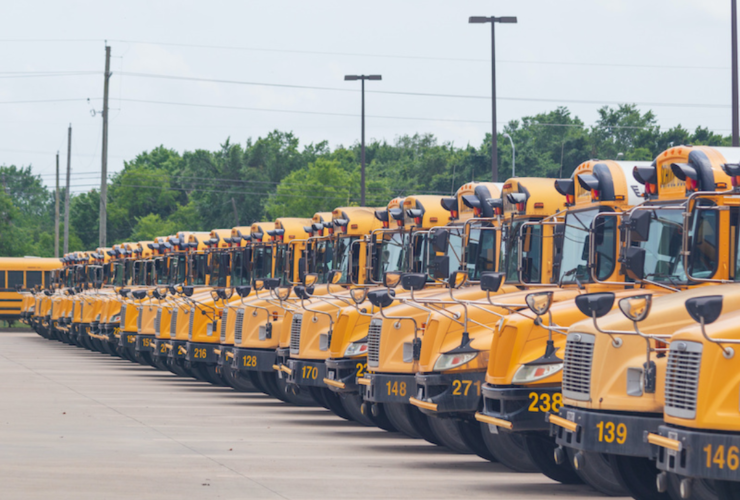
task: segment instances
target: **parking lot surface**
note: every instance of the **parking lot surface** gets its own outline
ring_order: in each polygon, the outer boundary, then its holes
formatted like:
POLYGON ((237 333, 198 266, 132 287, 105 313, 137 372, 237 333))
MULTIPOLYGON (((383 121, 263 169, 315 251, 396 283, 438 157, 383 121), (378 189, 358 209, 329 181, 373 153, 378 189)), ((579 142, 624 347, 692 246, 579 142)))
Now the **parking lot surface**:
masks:
POLYGON ((88 351, 41 338, 31 332, 0 332, 0 498, 9 499, 236 499, 349 499, 353 498, 394 499, 506 498, 529 499, 560 497, 603 498, 584 486, 562 486, 539 474, 519 474, 473 455, 456 455, 428 443, 341 420, 324 409, 292 407, 259 393, 239 393, 88 351))

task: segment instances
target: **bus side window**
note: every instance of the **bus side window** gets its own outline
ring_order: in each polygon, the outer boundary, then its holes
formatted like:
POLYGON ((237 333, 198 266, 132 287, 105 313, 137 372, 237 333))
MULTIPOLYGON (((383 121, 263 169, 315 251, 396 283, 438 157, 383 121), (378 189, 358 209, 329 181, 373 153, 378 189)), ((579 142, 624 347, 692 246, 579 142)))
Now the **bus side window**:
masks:
POLYGON ((51 277, 51 271, 44 271, 43 274, 43 284, 46 288, 50 286, 52 282, 51 277))
POLYGON ((42 286, 42 271, 26 271, 26 287, 30 289, 37 285, 42 286))
POLYGON ((19 284, 22 289, 24 286, 24 280, 23 271, 7 271, 8 277, 7 289, 15 290, 16 286, 19 284))
POLYGON ((0 289, 4 289, 6 288, 5 271, 0 271, 0 289))

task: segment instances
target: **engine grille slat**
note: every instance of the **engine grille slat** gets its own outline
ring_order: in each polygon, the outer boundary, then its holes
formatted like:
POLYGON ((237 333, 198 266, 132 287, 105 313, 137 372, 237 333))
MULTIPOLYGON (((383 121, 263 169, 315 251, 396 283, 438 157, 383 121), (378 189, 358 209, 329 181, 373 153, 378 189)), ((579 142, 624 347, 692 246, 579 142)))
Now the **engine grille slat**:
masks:
POLYGON ((176 330, 177 322, 178 310, 176 307, 171 314, 170 329, 170 335, 171 339, 175 339, 176 337, 176 330))
POLYGON ((190 311, 188 335, 188 339, 192 341, 193 338, 194 320, 196 310, 193 306, 190 311))
POLYGON ((142 333, 142 323, 143 309, 144 308, 141 307, 137 308, 137 333, 140 334, 142 333))
POLYGON ((579 333, 570 333, 567 338, 564 355, 563 378, 562 385, 563 395, 572 399, 586 401, 590 399, 590 387, 595 335, 579 333))
POLYGON ((379 356, 380 340, 383 324, 382 319, 372 319, 368 329, 368 338, 367 342, 368 346, 368 366, 373 367, 379 366, 379 356))
POLYGON ((225 309, 222 316, 221 321, 220 339, 220 343, 223 344, 226 342, 226 329, 228 314, 229 309, 225 309))
POLYGON ((121 307, 120 316, 120 328, 123 329, 125 325, 125 321, 127 305, 123 304, 121 307))
POLYGON ((291 326, 290 349, 290 355, 298 355, 300 352, 300 344, 302 321, 303 314, 294 314, 292 319, 291 326))
POLYGON ((154 322, 154 326, 155 336, 159 337, 160 335, 161 322, 162 312, 161 308, 159 308, 156 314, 154 322))
POLYGON ((243 330, 244 308, 237 309, 237 314, 235 322, 235 330, 234 335, 235 339, 234 342, 235 346, 241 344, 242 340, 243 330))
POLYGON ((691 419, 696 418, 696 411, 700 368, 703 345, 697 342, 690 342, 679 341, 671 343, 666 369, 665 396, 665 413, 673 417, 691 419))

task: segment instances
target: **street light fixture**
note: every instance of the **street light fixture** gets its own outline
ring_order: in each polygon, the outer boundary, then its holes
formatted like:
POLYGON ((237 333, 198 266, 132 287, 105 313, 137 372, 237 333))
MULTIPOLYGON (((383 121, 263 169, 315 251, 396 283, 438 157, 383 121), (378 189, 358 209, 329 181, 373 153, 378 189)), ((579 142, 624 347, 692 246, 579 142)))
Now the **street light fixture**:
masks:
POLYGON ((516 177, 515 170, 515 148, 512 137, 507 133, 503 132, 503 136, 509 139, 512 149, 512 178, 516 177))
POLYGON ((498 177, 497 173, 498 167, 497 149, 496 114, 496 88, 495 65, 495 24, 498 23, 512 24, 517 23, 517 18, 512 16, 498 17, 493 16, 489 17, 477 16, 469 17, 469 24, 478 24, 491 23, 491 44, 492 50, 491 54, 492 62, 492 181, 497 183, 498 177))
POLYGON ((345 75, 344 80, 347 81, 354 81, 361 80, 361 86, 361 138, 361 206, 366 206, 365 195, 366 190, 365 173, 365 80, 382 80, 382 75, 345 75))

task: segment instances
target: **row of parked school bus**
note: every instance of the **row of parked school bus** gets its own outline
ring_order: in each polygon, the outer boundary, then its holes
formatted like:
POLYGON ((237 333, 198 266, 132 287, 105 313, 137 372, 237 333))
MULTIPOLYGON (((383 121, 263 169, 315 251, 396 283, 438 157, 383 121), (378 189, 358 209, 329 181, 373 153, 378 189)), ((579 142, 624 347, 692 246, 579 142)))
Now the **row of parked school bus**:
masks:
POLYGON ((65 256, 51 286, 24 295, 23 318, 42 336, 243 391, 261 391, 294 405, 322 405, 342 418, 423 439, 458 453, 473 453, 521 472, 538 471, 561 483, 584 483, 607 495, 631 495, 636 498, 740 498, 740 352, 740 328, 740 187, 740 149, 681 146, 663 152, 652 162, 587 161, 577 167, 571 179, 511 178, 503 184, 467 183, 453 197, 407 196, 380 208, 344 207, 306 219, 286 218, 207 233, 188 232, 65 256))

